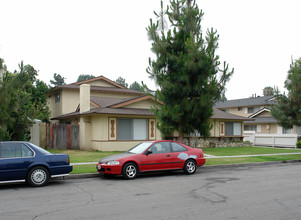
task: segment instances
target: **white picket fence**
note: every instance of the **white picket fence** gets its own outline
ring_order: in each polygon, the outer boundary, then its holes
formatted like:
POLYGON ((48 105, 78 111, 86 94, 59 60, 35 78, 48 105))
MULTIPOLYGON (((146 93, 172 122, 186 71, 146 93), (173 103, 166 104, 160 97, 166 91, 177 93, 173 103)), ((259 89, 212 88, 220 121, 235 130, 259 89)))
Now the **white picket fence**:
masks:
POLYGON ((256 146, 266 146, 279 147, 283 147, 296 148, 296 144, 298 139, 298 135, 296 134, 255 134, 255 132, 253 131, 245 131, 244 134, 244 141, 249 141, 255 145, 256 146))

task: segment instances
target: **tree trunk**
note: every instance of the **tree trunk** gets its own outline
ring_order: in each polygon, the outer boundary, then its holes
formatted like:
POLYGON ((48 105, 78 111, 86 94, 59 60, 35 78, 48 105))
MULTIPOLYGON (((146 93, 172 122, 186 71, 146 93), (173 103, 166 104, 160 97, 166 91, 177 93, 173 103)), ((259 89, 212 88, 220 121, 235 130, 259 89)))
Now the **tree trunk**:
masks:
POLYGON ((178 139, 180 143, 183 143, 184 137, 183 128, 182 130, 182 126, 180 123, 179 130, 179 139, 178 139))

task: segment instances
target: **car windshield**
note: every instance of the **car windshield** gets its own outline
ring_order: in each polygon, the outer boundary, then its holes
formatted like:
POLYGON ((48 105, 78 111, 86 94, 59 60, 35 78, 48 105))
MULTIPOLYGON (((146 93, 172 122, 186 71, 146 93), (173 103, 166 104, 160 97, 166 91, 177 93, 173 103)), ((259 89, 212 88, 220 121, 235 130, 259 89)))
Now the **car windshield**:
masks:
POLYGON ((146 149, 152 145, 152 142, 143 142, 139 144, 134 147, 128 151, 130 153, 139 154, 143 153, 146 149))
POLYGON ((51 153, 44 149, 31 143, 29 144, 31 145, 37 150, 41 153, 46 155, 50 155, 51 153))

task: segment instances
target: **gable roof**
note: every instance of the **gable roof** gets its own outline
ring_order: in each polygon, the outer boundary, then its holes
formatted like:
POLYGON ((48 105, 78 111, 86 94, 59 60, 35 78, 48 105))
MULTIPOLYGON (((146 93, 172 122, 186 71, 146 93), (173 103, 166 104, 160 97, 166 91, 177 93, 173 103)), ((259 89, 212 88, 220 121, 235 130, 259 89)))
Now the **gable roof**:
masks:
POLYGON ((241 116, 236 115, 224 112, 225 111, 222 111, 215 107, 213 107, 213 117, 212 115, 211 119, 216 119, 233 120, 248 121, 252 121, 255 119, 248 118, 241 116))
POLYGON ((85 80, 78 82, 73 83, 73 84, 80 85, 85 84, 91 82, 102 80, 116 87, 124 89, 126 88, 117 83, 101 75, 102 76, 92 78, 87 80, 85 80))
POLYGON ((263 96, 259 97, 253 97, 249 98, 232 100, 224 101, 220 101, 216 103, 215 102, 215 107, 218 108, 222 108, 239 107, 254 106, 269 105, 273 104, 274 96, 263 96))
POLYGON ((128 99, 118 98, 102 97, 101 97, 91 96, 91 102, 95 103, 98 107, 106 107, 125 101, 130 99, 126 98, 128 99))
MULTIPOLYGON (((147 95, 143 96, 142 96, 129 99, 121 101, 121 102, 115 104, 110 106, 110 107, 115 108, 119 108, 127 106, 131 104, 137 103, 143 101, 147 100, 151 100, 155 101, 155 98, 147 95)), ((158 101, 159 104, 163 104, 162 102, 158 101)))
POLYGON ((252 119, 254 119, 254 121, 249 121, 244 124, 265 124, 278 123, 277 119, 276 119, 272 117, 257 117, 252 119))
POLYGON ((248 118, 253 118, 257 116, 263 112, 270 112, 270 109, 269 109, 265 107, 261 109, 249 116, 248 118))

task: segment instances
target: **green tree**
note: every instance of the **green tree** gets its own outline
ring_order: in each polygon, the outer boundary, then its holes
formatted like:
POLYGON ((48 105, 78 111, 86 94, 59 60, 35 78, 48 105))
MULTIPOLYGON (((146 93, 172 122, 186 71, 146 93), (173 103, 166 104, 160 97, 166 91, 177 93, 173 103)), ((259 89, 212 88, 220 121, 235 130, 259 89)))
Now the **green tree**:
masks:
POLYGON ((142 86, 136 81, 130 85, 129 89, 130 89, 142 92, 142 86))
POLYGON ((152 42, 152 50, 156 56, 156 60, 149 59, 149 67, 146 69, 150 77, 154 79, 160 88, 156 93, 158 99, 165 104, 154 107, 154 112, 159 121, 158 126, 163 136, 168 136, 175 130, 179 132, 179 138, 182 142, 184 134, 188 134, 197 130, 204 136, 209 136, 211 127, 209 119, 213 114, 213 104, 220 99, 225 89, 225 85, 234 71, 228 71, 228 66, 225 61, 222 69, 220 69, 220 64, 219 57, 215 52, 218 46, 219 35, 214 29, 207 30, 206 34, 202 32, 200 23, 204 13, 198 7, 195 1, 184 0, 182 1, 171 0, 165 13, 161 3, 161 13, 156 13, 158 20, 162 21, 162 16, 167 15, 170 23, 170 27, 163 27, 159 27, 159 22, 154 22, 150 18, 150 24, 147 28, 149 38, 152 42))
POLYGON ((2 85, 0 89, 0 140, 30 140, 30 133, 29 131, 30 127, 33 123, 33 119, 38 119, 46 121, 49 120, 50 111, 46 104, 46 95, 45 93, 48 89, 47 85, 43 82, 36 80, 37 72, 32 66, 28 65, 24 66, 22 61, 19 66, 19 70, 12 73, 6 70, 4 71, 2 85))
POLYGON ((272 105, 271 112, 272 116, 278 120, 280 125, 286 128, 290 128, 294 125, 301 126, 301 57, 297 60, 293 61, 288 72, 287 80, 285 82, 285 87, 288 91, 288 95, 284 94, 286 93, 280 94, 279 92, 275 95, 276 101, 274 105, 272 105))
POLYGON ((65 78, 60 75, 61 74, 54 73, 53 77, 54 79, 55 80, 50 80, 50 84, 54 85, 52 86, 55 87, 60 85, 64 85, 66 84, 65 82, 65 78))
POLYGON ((266 86, 263 90, 263 95, 266 96, 272 96, 276 94, 276 88, 273 88, 269 86, 267 88, 266 86))
POLYGON ((95 76, 87 74, 82 74, 78 76, 77 82, 78 82, 90 79, 95 78, 95 76))
POLYGON ((118 77, 118 80, 117 78, 115 82, 122 86, 126 88, 128 88, 128 84, 126 83, 124 78, 120 77, 118 77))

